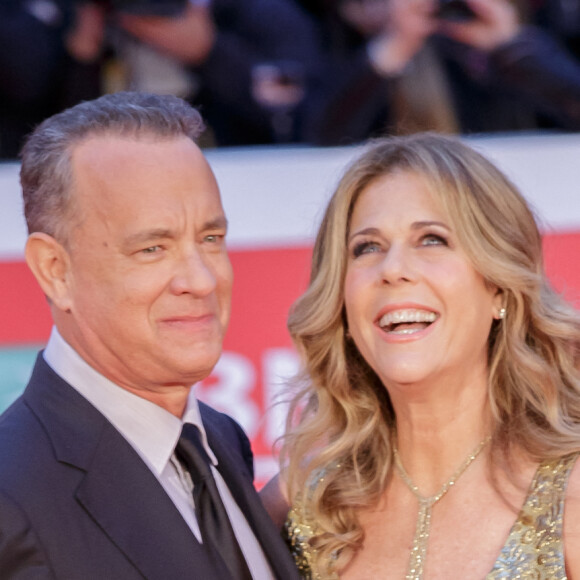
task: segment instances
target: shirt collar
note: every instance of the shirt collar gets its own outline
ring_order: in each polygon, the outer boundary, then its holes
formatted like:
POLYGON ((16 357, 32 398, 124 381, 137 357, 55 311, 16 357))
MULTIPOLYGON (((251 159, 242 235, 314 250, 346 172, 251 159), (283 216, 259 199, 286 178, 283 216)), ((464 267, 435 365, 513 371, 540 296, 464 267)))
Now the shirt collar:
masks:
POLYGON ((120 387, 102 375, 89 365, 63 338, 54 326, 49 341, 43 354, 45 360, 51 368, 101 412, 132 446, 158 477, 162 472, 171 458, 180 435, 183 423, 193 423, 200 430, 204 447, 213 464, 217 466, 217 460, 209 447, 198 404, 193 388, 190 390, 184 414, 181 420, 161 407, 139 396, 120 387))

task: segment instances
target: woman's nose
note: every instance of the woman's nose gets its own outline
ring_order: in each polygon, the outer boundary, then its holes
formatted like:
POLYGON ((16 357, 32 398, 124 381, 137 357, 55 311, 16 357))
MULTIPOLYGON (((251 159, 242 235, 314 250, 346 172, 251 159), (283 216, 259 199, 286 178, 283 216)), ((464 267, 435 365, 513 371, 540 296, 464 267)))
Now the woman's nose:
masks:
POLYGON ((401 246, 393 243, 385 253, 380 263, 380 271, 381 283, 394 284, 401 282, 408 282, 414 280, 412 258, 406 250, 401 246))

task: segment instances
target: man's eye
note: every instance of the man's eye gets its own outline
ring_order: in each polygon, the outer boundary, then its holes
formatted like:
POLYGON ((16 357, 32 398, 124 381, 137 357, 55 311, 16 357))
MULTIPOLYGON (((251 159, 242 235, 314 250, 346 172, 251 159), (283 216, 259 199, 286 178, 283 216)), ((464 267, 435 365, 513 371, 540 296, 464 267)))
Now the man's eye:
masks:
POLYGON ((217 243, 221 241, 224 237, 224 235, 215 234, 211 234, 204 237, 204 241, 210 243, 217 243))
POLYGON ((148 254, 152 254, 157 252, 161 250, 161 246, 157 245, 156 246, 152 246, 141 250, 141 253, 148 254))

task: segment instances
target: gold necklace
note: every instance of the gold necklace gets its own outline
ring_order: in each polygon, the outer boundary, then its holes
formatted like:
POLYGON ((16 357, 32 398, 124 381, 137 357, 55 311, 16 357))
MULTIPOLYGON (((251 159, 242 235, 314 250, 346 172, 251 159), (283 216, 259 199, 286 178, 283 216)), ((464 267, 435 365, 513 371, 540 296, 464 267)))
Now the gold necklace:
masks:
POLYGON ((437 493, 429 497, 422 496, 403 466, 396 445, 393 449, 395 464, 401 478, 419 502, 419 507, 416 528, 409 563, 406 580, 422 580, 430 531, 431 515, 432 507, 444 496, 481 452, 486 444, 490 441, 491 435, 481 441, 454 473, 449 480, 445 482, 437 493))

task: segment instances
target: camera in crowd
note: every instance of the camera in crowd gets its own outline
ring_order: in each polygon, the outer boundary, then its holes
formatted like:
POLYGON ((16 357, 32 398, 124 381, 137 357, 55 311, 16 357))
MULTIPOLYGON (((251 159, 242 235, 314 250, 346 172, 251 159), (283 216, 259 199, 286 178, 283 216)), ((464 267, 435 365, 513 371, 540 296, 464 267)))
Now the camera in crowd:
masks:
POLYGON ((463 0, 439 0, 439 7, 437 12, 437 16, 442 19, 459 21, 464 20, 470 20, 476 17, 476 15, 470 7, 468 3, 463 0))

